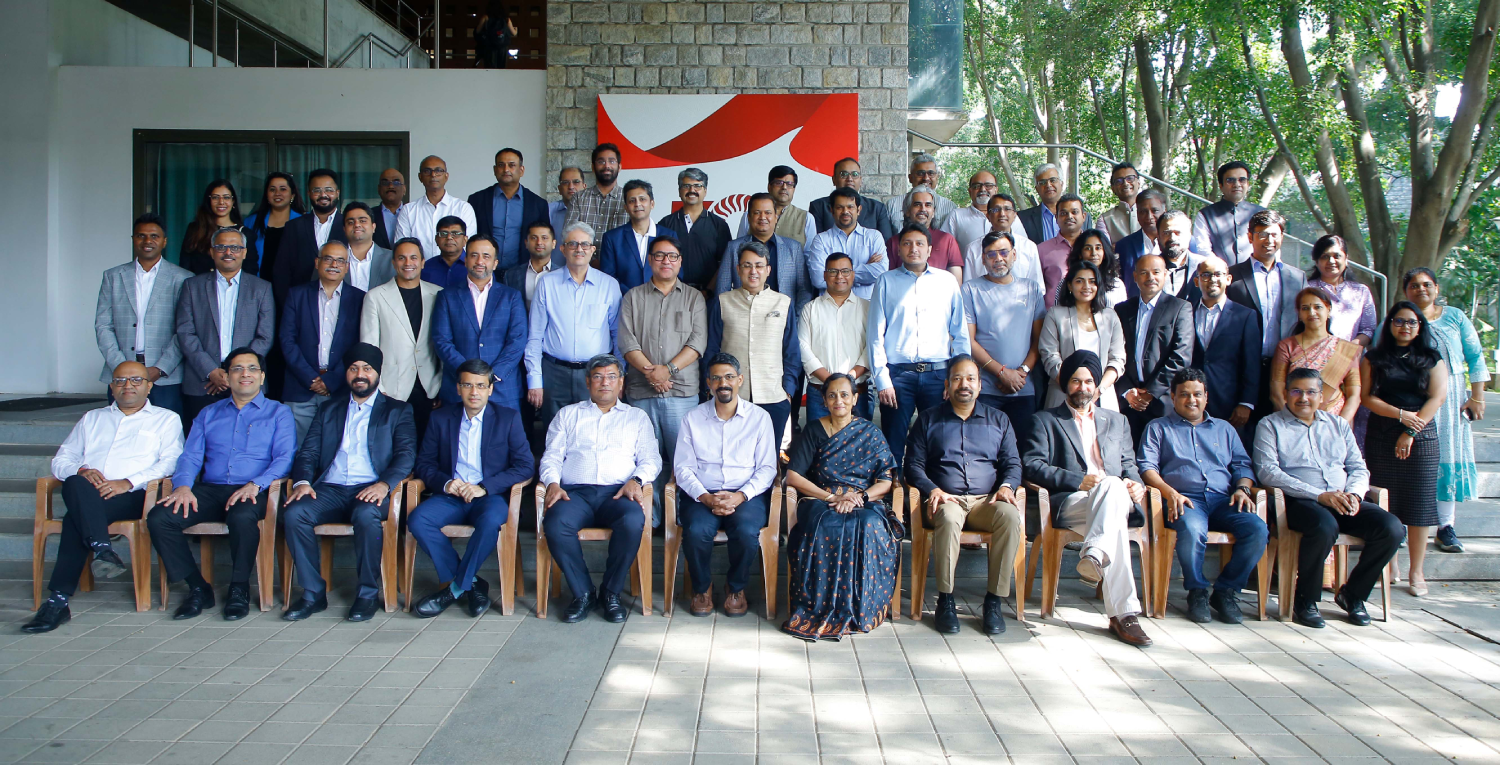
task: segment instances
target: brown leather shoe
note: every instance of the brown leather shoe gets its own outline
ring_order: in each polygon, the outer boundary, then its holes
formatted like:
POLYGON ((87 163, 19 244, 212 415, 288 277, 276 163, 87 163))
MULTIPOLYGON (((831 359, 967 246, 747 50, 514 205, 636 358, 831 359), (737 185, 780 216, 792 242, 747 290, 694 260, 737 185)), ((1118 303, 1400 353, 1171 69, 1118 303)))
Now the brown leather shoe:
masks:
POLYGON ((736 617, 745 615, 748 610, 748 603, 743 591, 727 593, 724 603, 724 611, 727 616, 736 617))
POLYGON ((1142 630, 1137 616, 1133 614, 1122 617, 1112 617, 1109 621, 1109 631, 1124 643, 1142 648, 1151 646, 1154 641, 1142 630))
POLYGON ((694 594, 691 599, 690 606, 690 612, 693 616, 700 617, 705 617, 711 615, 713 611, 713 607, 712 588, 702 593, 694 594))

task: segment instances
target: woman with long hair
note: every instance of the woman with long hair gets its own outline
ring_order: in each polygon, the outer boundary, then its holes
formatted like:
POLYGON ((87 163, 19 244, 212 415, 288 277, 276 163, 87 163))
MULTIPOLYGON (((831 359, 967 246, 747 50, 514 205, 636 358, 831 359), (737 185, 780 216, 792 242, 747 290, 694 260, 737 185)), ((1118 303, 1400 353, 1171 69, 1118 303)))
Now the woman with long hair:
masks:
POLYGON ((1424 314, 1413 302, 1401 301, 1393 306, 1381 328, 1374 347, 1360 364, 1364 406, 1371 411, 1365 453, 1371 475, 1391 493, 1390 511, 1408 527, 1409 592, 1418 598, 1427 594, 1423 565, 1429 533, 1438 520, 1437 486, 1441 453, 1436 415, 1447 397, 1449 376, 1424 314))
POLYGON ((1297 294, 1296 303, 1299 319, 1291 334, 1277 345, 1271 368, 1270 397, 1274 412, 1284 408, 1287 373, 1292 369, 1307 368, 1320 372, 1323 383, 1323 409, 1344 418, 1351 426, 1360 403, 1359 363, 1362 347, 1331 334, 1332 299, 1319 287, 1306 287, 1297 294))
POLYGON ((220 178, 210 182, 205 189, 194 219, 187 227, 179 255, 179 265, 196 274, 206 273, 213 270, 213 261, 210 249, 214 232, 221 228, 241 225, 242 217, 238 207, 238 195, 232 183, 226 179, 220 178))
POLYGON ((1071 265, 1061 285, 1064 289, 1055 305, 1046 312, 1039 341, 1039 354, 1049 382, 1044 406, 1049 408, 1061 405, 1066 398, 1058 379, 1063 360, 1079 349, 1093 351, 1104 363, 1105 369, 1096 388, 1098 405, 1115 412, 1119 406, 1114 383, 1124 370, 1126 361, 1123 331, 1116 313, 1109 305, 1102 289, 1098 285, 1105 280, 1100 267, 1088 259, 1071 265))
POLYGON ((247 272, 269 278, 278 252, 284 227, 288 221, 299 217, 306 212, 294 177, 289 173, 277 171, 267 175, 260 200, 252 213, 244 222, 248 240, 246 261, 243 268, 247 272))
MULTIPOLYGON (((1125 283, 1121 273, 1118 259, 1107 236, 1100 229, 1089 229, 1080 233, 1071 248, 1066 264, 1070 272, 1074 265, 1085 261, 1093 264, 1098 268, 1100 275, 1100 290, 1104 295, 1107 305, 1112 307, 1125 301, 1129 297, 1125 283)), ((1058 299, 1067 291, 1067 280, 1058 285, 1058 299)))

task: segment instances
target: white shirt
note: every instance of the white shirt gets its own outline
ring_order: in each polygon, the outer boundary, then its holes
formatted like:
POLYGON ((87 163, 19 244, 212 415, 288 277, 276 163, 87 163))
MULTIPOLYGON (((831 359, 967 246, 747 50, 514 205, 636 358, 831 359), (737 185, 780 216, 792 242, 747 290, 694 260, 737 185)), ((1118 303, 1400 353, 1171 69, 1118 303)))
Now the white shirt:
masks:
POLYGON ((327 221, 320 221, 316 212, 308 213, 313 216, 313 221, 316 244, 320 250, 329 240, 334 223, 341 218, 341 215, 336 211, 329 214, 327 221))
POLYGON ((655 222, 650 222, 648 230, 644 235, 635 231, 632 226, 631 232, 635 240, 638 250, 638 255, 643 266, 647 266, 648 252, 647 248, 651 240, 657 236, 657 227, 655 222))
POLYGON ((454 473, 456 479, 478 486, 483 480, 481 447, 484 424, 483 420, 487 406, 471 419, 466 412, 462 415, 459 434, 457 455, 454 473))
POLYGON ((589 399, 560 409, 549 426, 539 471, 539 479, 542 484, 617 486, 634 477, 644 486, 653 482, 662 467, 660 452, 650 420, 643 410, 618 401, 608 412, 604 412, 589 399))
POLYGON ((219 360, 223 361, 234 348, 233 341, 238 297, 243 275, 242 271, 236 273, 232 279, 227 279, 217 271, 215 281, 219 312, 219 360))
POLYGON ((540 273, 528 262, 528 266, 525 270, 524 291, 526 306, 529 312, 530 306, 535 294, 536 286, 541 276, 551 271, 553 267, 553 263, 549 260, 540 273))
POLYGON ((1147 330, 1162 293, 1159 293, 1149 301, 1139 301, 1136 325, 1136 336, 1132 355, 1137 379, 1144 380, 1144 375, 1142 369, 1142 359, 1145 342, 1149 333, 1147 330))
POLYGON ((121 412, 117 403, 85 413, 59 448, 51 464, 53 477, 63 481, 85 468, 97 469, 108 480, 129 480, 133 490, 143 489, 150 481, 171 476, 183 448, 181 418, 175 413, 148 403, 142 409, 128 416, 121 412))
POLYGON ((135 262, 135 277, 134 281, 135 291, 136 327, 134 343, 134 349, 137 354, 145 353, 145 338, 147 307, 157 276, 161 271, 159 259, 153 268, 148 271, 142 268, 138 259, 135 262))
POLYGON ((371 256, 374 252, 373 243, 362 259, 356 255, 351 247, 349 254, 348 273, 345 281, 361 291, 368 291, 371 271, 371 256))
POLYGON ((967 252, 971 244, 981 241, 992 228, 984 210, 971 205, 954 210, 939 228, 955 237, 960 252, 967 252))
POLYGON ((466 283, 473 299, 475 307, 477 324, 482 328, 487 301, 495 281, 493 276, 483 285, 477 285, 472 278, 466 277, 466 283))
MULTIPOLYGON (((1031 279, 1045 290, 1045 284, 1042 274, 1036 245, 1023 232, 1019 235, 1012 234, 1015 239, 1014 251, 1016 253, 1012 267, 1012 274, 1019 278, 1031 279)), ((988 273, 983 261, 982 236, 964 250, 964 282, 984 276, 988 273)))
POLYGON ((328 369, 331 346, 339 315, 343 282, 341 282, 335 289, 331 298, 319 283, 317 292, 319 316, 318 367, 320 371, 328 369))
POLYGON ((674 475, 683 494, 696 499, 704 494, 719 491, 742 491, 748 499, 768 491, 774 479, 777 465, 777 440, 773 435, 771 419, 763 409, 745 400, 736 398, 736 412, 727 420, 720 419, 716 410, 716 402, 712 399, 692 408, 680 422, 674 461, 674 475))
POLYGON ((436 222, 450 215, 458 217, 464 221, 467 235, 471 237, 478 233, 475 214, 468 202, 445 191, 444 196, 436 206, 430 203, 424 193, 412 201, 402 205, 398 218, 395 232, 389 237, 392 243, 403 237, 416 237, 421 243, 425 260, 440 256, 436 240, 436 222))
MULTIPOLYGON (((849 295, 841 307, 825 293, 804 305, 800 313, 797 332, 803 367, 809 374, 820 368, 827 369, 829 373, 850 373, 855 366, 869 368, 868 349, 866 341, 869 301, 855 295, 849 295)), ((868 373, 859 379, 867 379, 868 373)))
POLYGON ((380 394, 377 392, 363 403, 355 402, 351 394, 341 443, 338 451, 325 476, 326 482, 344 486, 354 486, 376 482, 378 478, 371 461, 368 431, 373 407, 380 394))
POLYGON ((1075 423, 1079 430, 1081 443, 1086 445, 1084 452, 1085 463, 1087 467, 1087 474, 1101 476, 1105 475, 1102 463, 1102 455, 1097 438, 1097 430, 1094 407, 1090 406, 1085 413, 1070 407, 1075 423))

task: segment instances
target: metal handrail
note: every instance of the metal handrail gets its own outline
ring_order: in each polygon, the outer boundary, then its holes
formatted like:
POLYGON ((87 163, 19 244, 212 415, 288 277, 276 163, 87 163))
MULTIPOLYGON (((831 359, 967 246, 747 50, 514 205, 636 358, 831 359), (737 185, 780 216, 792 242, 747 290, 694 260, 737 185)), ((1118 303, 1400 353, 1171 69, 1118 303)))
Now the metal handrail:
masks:
MULTIPOLYGON (((425 31, 419 21, 417 38, 408 40, 406 45, 399 49, 373 32, 368 32, 355 38, 346 51, 331 64, 331 68, 341 68, 347 60, 363 46, 367 47, 374 46, 380 48, 394 58, 404 58, 417 45, 417 41, 425 31)), ((428 23, 427 29, 431 28, 433 21, 428 23)))
MULTIPOLYGON (((1077 154, 1081 153, 1114 166, 1119 161, 1077 144, 1043 143, 958 143, 944 142, 908 128, 907 134, 942 148, 1007 149, 1052 149, 1069 150, 1077 154)), ((1383 315, 1388 302, 1387 275, 1352 260, 1346 260, 1347 265, 1377 281, 1380 293, 1380 303, 1377 307, 1377 313, 1383 315)), ((1213 202, 1188 190, 1137 170, 1137 175, 1146 180, 1207 205, 1213 202)), ((1075 191, 1078 187, 1077 174, 1077 161, 1071 166, 1072 184, 1075 191)), ((1284 232, 1284 238, 1311 247, 1311 243, 1284 232)))

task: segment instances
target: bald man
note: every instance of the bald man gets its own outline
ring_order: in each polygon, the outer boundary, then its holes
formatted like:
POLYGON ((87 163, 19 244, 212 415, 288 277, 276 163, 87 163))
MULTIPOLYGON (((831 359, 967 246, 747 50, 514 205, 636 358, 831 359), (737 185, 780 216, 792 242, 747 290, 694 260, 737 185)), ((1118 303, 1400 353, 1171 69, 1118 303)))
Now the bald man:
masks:
POLYGON ((424 193, 401 207, 392 241, 407 237, 416 237, 422 244, 424 259, 438 258, 439 252, 435 236, 437 222, 448 216, 458 217, 464 222, 467 236, 471 237, 479 233, 474 208, 466 201, 448 193, 445 188, 449 178, 448 165, 441 157, 427 156, 420 164, 418 179, 424 193))
POLYGON ((1120 391, 1119 411, 1129 420, 1135 445, 1139 446, 1146 424, 1172 410, 1171 381, 1175 374, 1190 364, 1194 346, 1194 320, 1191 304, 1164 291, 1167 281, 1166 261, 1160 255, 1144 255, 1136 261, 1134 279, 1140 293, 1116 307, 1123 332, 1127 357, 1126 370, 1115 387, 1120 391))
POLYGON ((374 240, 377 245, 387 249, 392 249, 392 243, 396 240, 390 235, 394 232, 406 190, 405 177, 400 171, 394 168, 387 168, 381 173, 378 183, 378 194, 381 201, 380 206, 376 208, 374 217, 375 229, 374 240))
POLYGON ((151 384, 144 364, 130 360, 115 366, 110 386, 114 401, 109 407, 87 411, 60 447, 51 464, 52 476, 63 482, 62 497, 66 508, 56 562, 49 585, 50 595, 22 630, 29 633, 50 632, 71 618, 69 604, 89 555, 93 554, 92 573, 99 578, 116 578, 130 571, 111 545, 108 527, 112 522, 142 518, 146 484, 171 474, 184 447, 181 420, 175 412, 149 404, 151 384))

